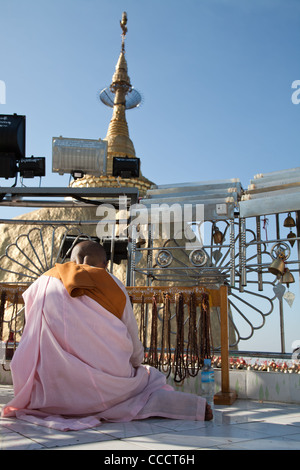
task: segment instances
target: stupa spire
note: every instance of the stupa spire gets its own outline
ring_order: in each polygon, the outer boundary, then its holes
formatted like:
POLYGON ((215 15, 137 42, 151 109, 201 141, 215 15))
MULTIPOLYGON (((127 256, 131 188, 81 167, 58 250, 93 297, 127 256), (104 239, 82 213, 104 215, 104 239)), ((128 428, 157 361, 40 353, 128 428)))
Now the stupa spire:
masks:
POLYGON ((122 35, 121 50, 110 85, 101 91, 100 96, 101 101, 106 105, 113 108, 113 113, 107 132, 105 139, 107 142, 107 161, 105 174, 99 176, 86 175, 82 178, 76 179, 71 183, 72 187, 91 186, 95 187, 99 186, 106 187, 136 187, 139 191, 139 195, 144 196, 153 183, 143 176, 139 168, 139 175, 124 176, 120 177, 113 174, 113 165, 114 157, 123 157, 136 158, 134 146, 129 136, 128 125, 126 119, 126 110, 137 107, 141 101, 141 97, 137 90, 132 86, 128 73, 128 69, 125 54, 125 40, 127 32, 127 15, 124 11, 120 24, 122 31, 122 35))
POLYGON ((122 40, 120 53, 112 79, 111 85, 100 93, 100 98, 103 103, 113 108, 113 113, 105 139, 108 143, 108 171, 110 171, 112 164, 112 158, 115 156, 121 156, 136 157, 135 148, 129 136, 129 131, 126 116, 126 110, 138 106, 141 101, 140 94, 132 87, 128 73, 128 68, 125 53, 125 40, 127 32, 127 15, 124 11, 120 24, 122 31, 122 40))
POLYGON ((120 20, 120 24, 122 31, 122 52, 125 52, 125 39, 127 32, 127 13, 125 12, 123 12, 121 22, 120 20))

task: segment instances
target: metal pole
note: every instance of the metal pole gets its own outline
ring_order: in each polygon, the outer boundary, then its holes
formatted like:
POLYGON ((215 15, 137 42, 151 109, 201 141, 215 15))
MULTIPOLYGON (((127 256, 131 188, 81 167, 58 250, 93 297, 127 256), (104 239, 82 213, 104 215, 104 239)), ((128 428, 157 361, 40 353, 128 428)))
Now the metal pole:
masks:
POLYGON ((113 271, 114 258, 115 244, 115 225, 113 225, 112 230, 111 246, 110 249, 110 272, 112 275, 113 271))
POLYGON ((256 219, 257 243, 257 254, 258 274, 258 290, 261 291, 263 290, 262 277, 262 271, 261 264, 262 260, 261 249, 261 229, 260 216, 257 216, 256 219))
POLYGON ((132 286, 136 285, 135 284, 135 273, 136 255, 136 226, 132 226, 132 245, 131 260, 130 279, 131 277, 130 284, 132 286))
POLYGON ((280 324, 280 328, 281 346, 281 353, 285 353, 285 341, 284 322, 284 318, 283 303, 282 299, 279 299, 279 306, 280 324))
MULTIPOLYGON (((282 299, 278 299, 279 301, 279 310, 280 326, 280 330, 281 348, 281 352, 285 354, 285 342, 284 323, 284 314, 283 303, 282 299)), ((279 214, 275 214, 276 226, 276 236, 277 240, 280 240, 280 229, 279 218, 279 214)))
POLYGON ((233 287, 235 286, 235 232, 234 219, 230 220, 230 286, 233 287))
POLYGON ((246 223, 245 218, 240 218, 239 223, 239 231, 240 229, 239 238, 240 241, 239 246, 239 255, 240 259, 239 261, 240 267, 239 265, 240 275, 240 292, 243 292, 243 287, 247 285, 246 274, 246 223))

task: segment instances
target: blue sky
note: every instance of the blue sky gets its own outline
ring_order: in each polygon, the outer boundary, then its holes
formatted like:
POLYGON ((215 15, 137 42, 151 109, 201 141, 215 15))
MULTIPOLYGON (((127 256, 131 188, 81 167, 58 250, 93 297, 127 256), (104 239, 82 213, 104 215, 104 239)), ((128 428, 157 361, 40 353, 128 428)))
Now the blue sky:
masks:
MULTIPOLYGON (((296 0, 60 0, 0 0, 0 42, 1 46, 0 79, 6 84, 6 103, 0 105, 0 114, 26 114, 26 156, 46 157, 47 173, 42 186, 68 186, 69 176, 52 173, 52 136, 96 139, 105 137, 113 111, 100 102, 98 95, 101 89, 110 84, 121 47, 121 30, 119 24, 123 10, 128 14, 128 33, 126 39, 126 55, 131 82, 143 95, 143 106, 126 112, 130 135, 145 176, 157 184, 167 184, 233 178, 239 178, 246 189, 255 174, 300 166, 299 151, 300 106, 292 103, 292 82, 300 79, 300 2, 296 0)), ((23 181, 28 186, 38 186, 39 179, 23 181)), ((13 180, 1 180, 1 186, 12 186, 13 180)))
MULTIPOLYGON (((128 13, 128 32, 126 42, 126 54, 131 82, 142 94, 144 101, 142 107, 127 112, 130 135, 142 164, 143 175, 158 184, 230 178, 240 178, 245 187, 255 174, 299 166, 298 134, 299 130, 300 107, 291 103, 292 82, 300 78, 300 2, 296 0, 127 0, 52 0, 1 0, 0 34, 1 48, 0 79, 6 83, 6 105, 0 105, 1 114, 16 112, 27 116, 27 156, 45 156, 47 160, 47 174, 42 186, 65 186, 70 178, 51 173, 52 152, 51 145, 53 136, 76 137, 96 139, 105 137, 111 116, 111 109, 104 106, 97 97, 98 92, 110 83, 120 51, 121 35, 119 21, 124 10, 128 13)), ((36 185, 35 179, 25 184, 36 185)))

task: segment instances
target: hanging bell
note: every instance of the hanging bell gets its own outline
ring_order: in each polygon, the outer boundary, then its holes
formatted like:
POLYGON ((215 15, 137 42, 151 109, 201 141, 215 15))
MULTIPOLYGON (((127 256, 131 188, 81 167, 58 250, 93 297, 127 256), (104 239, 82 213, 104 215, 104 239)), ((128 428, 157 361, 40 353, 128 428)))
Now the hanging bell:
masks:
POLYGON ((289 284, 295 282, 294 276, 293 275, 288 268, 286 268, 282 277, 282 283, 287 285, 288 288, 289 286, 289 284))
POLYGON ((291 230, 290 232, 287 236, 287 238, 289 239, 289 243, 291 244, 292 248, 295 242, 296 234, 294 234, 291 230))
POLYGON ((294 227, 296 225, 295 221, 291 215, 290 211, 288 214, 288 215, 284 221, 284 227, 294 227))
POLYGON ((268 271, 275 275, 283 275, 285 270, 285 264, 283 260, 284 259, 279 258, 277 259, 275 259, 271 264, 268 269, 268 271))
POLYGON ((218 227, 214 227, 213 238, 214 242, 217 244, 222 244, 224 235, 223 234, 219 229, 218 227))

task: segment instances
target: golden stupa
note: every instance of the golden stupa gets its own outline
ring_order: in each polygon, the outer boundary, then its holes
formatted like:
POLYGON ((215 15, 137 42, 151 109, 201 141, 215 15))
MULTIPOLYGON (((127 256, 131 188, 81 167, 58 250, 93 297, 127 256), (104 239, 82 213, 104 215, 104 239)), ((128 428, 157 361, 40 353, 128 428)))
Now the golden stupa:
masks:
POLYGON ((144 177, 140 172, 138 177, 121 178, 113 176, 113 157, 136 158, 136 153, 132 140, 130 139, 128 126, 126 118, 126 109, 130 109, 139 105, 140 101, 138 92, 132 87, 128 73, 128 68, 125 53, 125 38, 127 31, 127 16, 124 11, 120 24, 122 29, 122 45, 120 55, 117 62, 110 87, 102 91, 99 98, 107 105, 113 108, 113 113, 106 136, 103 140, 107 142, 107 157, 106 174, 98 177, 91 175, 87 175, 71 182, 70 187, 136 187, 139 191, 140 196, 144 196, 153 183, 144 177))

